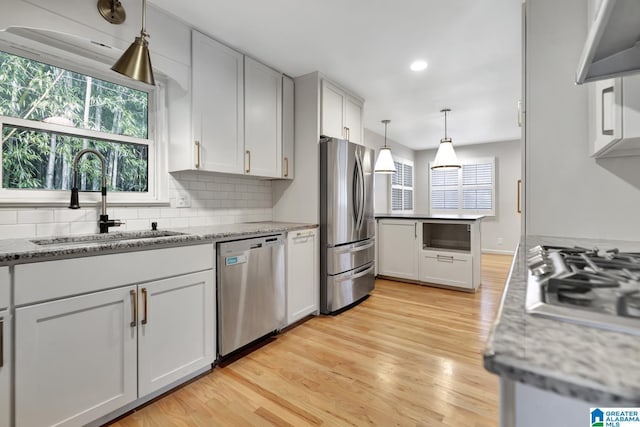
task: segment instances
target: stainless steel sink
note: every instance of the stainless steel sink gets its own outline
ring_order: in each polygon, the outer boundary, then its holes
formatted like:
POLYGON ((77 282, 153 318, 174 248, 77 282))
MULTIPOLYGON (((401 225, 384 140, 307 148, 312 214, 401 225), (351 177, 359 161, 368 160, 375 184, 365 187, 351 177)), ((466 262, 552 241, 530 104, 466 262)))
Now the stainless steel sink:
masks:
POLYGON ((150 239, 185 235, 185 233, 162 230, 155 231, 149 230, 147 231, 115 232, 115 233, 57 237, 31 240, 29 241, 40 246, 57 246, 80 245, 95 245, 118 241, 150 239))

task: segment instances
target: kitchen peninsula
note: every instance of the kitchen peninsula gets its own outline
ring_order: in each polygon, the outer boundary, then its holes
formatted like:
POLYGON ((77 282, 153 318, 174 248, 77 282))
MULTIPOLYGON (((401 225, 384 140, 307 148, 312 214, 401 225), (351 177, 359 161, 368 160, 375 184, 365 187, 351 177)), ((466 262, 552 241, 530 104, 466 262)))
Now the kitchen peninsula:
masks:
POLYGON ((480 286, 481 246, 480 222, 484 215, 433 215, 414 213, 416 214, 377 214, 377 276, 403 280, 414 283, 441 286, 470 291, 474 291, 480 286))

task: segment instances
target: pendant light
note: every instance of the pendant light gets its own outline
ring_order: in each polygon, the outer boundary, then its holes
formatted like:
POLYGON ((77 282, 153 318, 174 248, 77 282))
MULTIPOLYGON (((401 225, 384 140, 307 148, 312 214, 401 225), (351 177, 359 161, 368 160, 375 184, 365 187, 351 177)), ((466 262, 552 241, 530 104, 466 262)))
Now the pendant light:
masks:
POLYGON ((461 168, 461 165, 458 161, 452 143, 452 139, 447 136, 447 112, 451 111, 450 109, 446 108, 441 110, 445 115, 445 135, 443 139, 441 139, 436 155, 435 159, 430 169, 447 168, 461 168))
POLYGON ((155 84, 148 46, 148 39, 149 35, 146 31, 146 0, 142 0, 142 27, 140 36, 135 38, 135 40, 130 46, 116 62, 111 69, 119 73, 134 79, 151 85, 155 84))
POLYGON ((392 157, 391 152, 391 148, 387 146, 387 126, 390 120, 383 120, 381 121, 385 126, 384 147, 380 148, 374 169, 374 173, 387 174, 394 174, 396 171, 395 164, 392 157))

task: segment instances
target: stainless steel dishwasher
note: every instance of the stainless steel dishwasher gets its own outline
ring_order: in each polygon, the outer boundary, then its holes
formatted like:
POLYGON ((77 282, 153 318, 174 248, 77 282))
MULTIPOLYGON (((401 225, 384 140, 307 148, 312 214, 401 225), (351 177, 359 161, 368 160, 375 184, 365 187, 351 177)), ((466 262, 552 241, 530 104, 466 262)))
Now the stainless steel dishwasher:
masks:
POLYGON ((224 356, 259 338, 277 330, 283 325, 285 316, 285 265, 284 236, 280 234, 271 236, 226 242, 217 244, 218 283, 217 289, 218 299, 218 355, 224 356))

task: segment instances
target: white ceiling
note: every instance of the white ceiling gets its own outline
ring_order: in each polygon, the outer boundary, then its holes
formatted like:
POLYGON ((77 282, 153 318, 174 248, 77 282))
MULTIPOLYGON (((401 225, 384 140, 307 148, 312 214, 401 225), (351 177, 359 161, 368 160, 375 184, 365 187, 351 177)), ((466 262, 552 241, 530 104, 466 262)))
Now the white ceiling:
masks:
POLYGON ((436 147, 444 132, 443 106, 453 109, 448 118, 448 132, 456 145, 518 139, 521 134, 516 122, 516 104, 520 97, 521 77, 521 0, 235 0, 231 1, 191 0, 149 0, 154 4, 181 18, 196 28, 293 77, 318 70, 365 99, 365 127, 380 134, 385 132, 381 119, 390 119, 388 137, 415 150, 436 147), (424 59, 430 64, 425 71, 416 74, 408 67, 414 59, 424 59))

